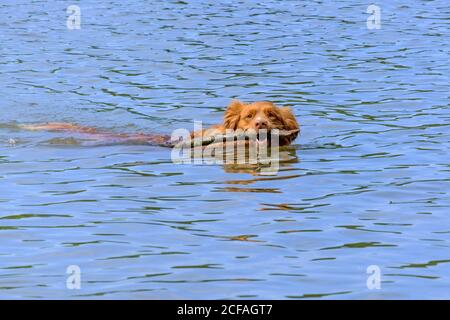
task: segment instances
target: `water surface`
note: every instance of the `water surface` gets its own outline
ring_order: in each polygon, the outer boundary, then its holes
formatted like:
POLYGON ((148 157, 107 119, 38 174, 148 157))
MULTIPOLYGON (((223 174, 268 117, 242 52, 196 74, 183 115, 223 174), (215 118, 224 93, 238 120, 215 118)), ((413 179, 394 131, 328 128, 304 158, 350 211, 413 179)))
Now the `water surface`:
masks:
POLYGON ((0 256, 0 298, 38 298, 231 299, 235 298, 278 299, 317 298, 369 299, 450 298, 450 254, 449 73, 450 8, 447 1, 381 1, 382 29, 367 30, 367 1, 137 1, 81 1, 81 30, 66 29, 67 1, 4 1, 0 7, 0 256), (169 133, 179 127, 191 129, 195 119, 208 125, 220 122, 224 109, 231 98, 272 101, 281 106, 291 106, 302 125, 302 135, 296 140, 293 151, 276 176, 261 176, 258 171, 219 165, 172 164, 169 148, 122 144, 87 146, 73 141, 66 134, 17 130, 16 124, 65 121, 121 132, 169 133), (78 264, 82 273, 82 290, 66 289, 66 267, 78 264), (381 269, 381 290, 369 290, 366 284, 370 264, 381 269))

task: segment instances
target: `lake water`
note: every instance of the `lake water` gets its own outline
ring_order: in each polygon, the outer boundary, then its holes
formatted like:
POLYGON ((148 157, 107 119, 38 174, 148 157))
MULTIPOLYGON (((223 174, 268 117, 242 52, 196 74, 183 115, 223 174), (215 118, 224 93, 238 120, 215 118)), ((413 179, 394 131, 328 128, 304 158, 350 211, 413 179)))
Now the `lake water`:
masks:
POLYGON ((368 2, 360 1, 147 1, 76 1, 81 10, 81 30, 69 30, 66 25, 68 1, 5 1, 0 4, 0 298, 16 298, 249 299, 286 299, 307 298, 371 299, 450 298, 450 106, 449 102, 450 10, 448 1, 380 1, 381 29, 366 28, 368 2), (67 121, 118 132, 168 133, 177 128, 192 129, 194 119, 208 125, 220 122, 224 109, 232 97, 246 101, 269 100, 280 106, 291 106, 302 125, 302 134, 276 176, 261 175, 255 170, 218 165, 172 164, 170 148, 142 145, 82 145, 64 133, 19 131, 16 124, 67 121), (81 290, 67 289, 67 268, 73 264, 81 268, 81 290), (369 265, 380 271, 381 289, 367 287, 369 265))

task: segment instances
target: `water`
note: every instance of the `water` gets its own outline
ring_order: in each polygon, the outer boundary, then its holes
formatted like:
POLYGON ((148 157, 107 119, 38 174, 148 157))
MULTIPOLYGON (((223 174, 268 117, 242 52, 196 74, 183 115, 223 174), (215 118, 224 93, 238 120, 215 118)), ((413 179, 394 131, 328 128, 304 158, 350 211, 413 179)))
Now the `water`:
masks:
POLYGON ((81 1, 81 30, 66 29, 67 1, 3 1, 0 7, 0 124, 0 298, 81 298, 209 299, 236 298, 278 299, 315 298, 371 299, 450 298, 450 256, 449 73, 450 8, 447 1, 381 1, 381 30, 367 30, 366 1, 238 1, 81 1), (168 148, 121 144, 89 146, 67 143, 71 137, 62 133, 18 131, 15 124, 66 121, 121 132, 169 133, 180 127, 192 129, 193 120, 202 120, 206 125, 217 123, 231 97, 247 101, 270 100, 281 106, 291 105, 302 126, 302 135, 296 140, 295 149, 276 176, 261 176, 256 170, 218 165, 173 165, 168 148), (66 289, 66 268, 72 264, 81 267, 81 290, 66 289), (367 268, 373 264, 381 270, 381 289, 369 290, 367 268))

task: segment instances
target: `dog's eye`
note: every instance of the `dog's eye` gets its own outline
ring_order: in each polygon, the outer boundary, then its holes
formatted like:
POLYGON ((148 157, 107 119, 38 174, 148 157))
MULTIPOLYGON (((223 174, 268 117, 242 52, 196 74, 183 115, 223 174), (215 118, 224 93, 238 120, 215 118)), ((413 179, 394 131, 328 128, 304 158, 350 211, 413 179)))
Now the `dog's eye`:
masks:
POLYGON ((253 117, 253 113, 252 115, 251 113, 247 115, 246 118, 247 119, 252 119, 253 117))
POLYGON ((269 112, 268 116, 273 119, 276 119, 277 117, 275 113, 271 112, 269 112))

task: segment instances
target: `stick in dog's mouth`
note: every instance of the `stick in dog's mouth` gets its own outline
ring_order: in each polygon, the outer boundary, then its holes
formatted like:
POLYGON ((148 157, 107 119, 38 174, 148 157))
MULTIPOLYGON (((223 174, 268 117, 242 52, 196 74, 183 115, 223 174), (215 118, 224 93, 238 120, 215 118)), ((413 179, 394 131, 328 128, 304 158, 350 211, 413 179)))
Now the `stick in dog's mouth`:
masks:
MULTIPOLYGON (((285 131, 281 131, 277 129, 275 130, 269 130, 264 129, 256 131, 255 137, 255 141, 259 144, 261 144, 266 143, 270 145, 273 141, 273 137, 275 137, 275 139, 280 139, 281 136, 284 136, 288 133, 285 131)), ((296 132, 290 132, 292 133, 290 134, 294 133, 296 132)))

